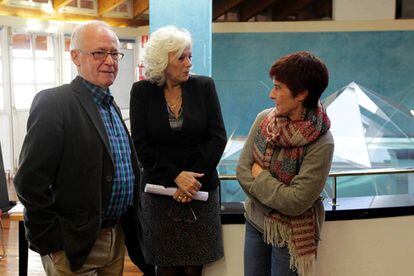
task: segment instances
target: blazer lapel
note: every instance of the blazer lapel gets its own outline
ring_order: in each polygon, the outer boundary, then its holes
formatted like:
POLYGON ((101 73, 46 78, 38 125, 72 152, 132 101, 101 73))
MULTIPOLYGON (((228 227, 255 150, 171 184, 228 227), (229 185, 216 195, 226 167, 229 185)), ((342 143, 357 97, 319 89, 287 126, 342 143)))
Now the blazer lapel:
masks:
POLYGON ((190 90, 189 86, 189 82, 191 78, 191 75, 190 77, 182 86, 182 114, 183 116, 182 133, 186 130, 186 121, 188 121, 188 112, 190 108, 191 110, 189 95, 190 97, 190 93, 188 93, 188 90, 190 90))
POLYGON ((113 163, 112 152, 110 148, 109 139, 98 109, 89 92, 82 82, 81 78, 78 75, 71 83, 73 90, 76 94, 77 98, 88 115, 96 129, 113 163))

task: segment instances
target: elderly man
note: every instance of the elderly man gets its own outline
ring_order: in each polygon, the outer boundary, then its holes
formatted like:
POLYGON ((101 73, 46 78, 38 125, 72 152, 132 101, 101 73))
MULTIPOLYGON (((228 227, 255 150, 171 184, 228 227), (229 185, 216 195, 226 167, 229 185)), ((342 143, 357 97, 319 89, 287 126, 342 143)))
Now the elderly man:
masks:
POLYGON ((109 88, 114 82, 118 72, 118 63, 124 55, 118 51, 119 41, 115 33, 105 23, 98 21, 91 21, 75 27, 72 35, 71 56, 79 74, 71 83, 39 92, 33 101, 28 122, 26 135, 20 157, 20 167, 15 178, 15 186, 19 199, 25 207, 24 218, 27 238, 31 248, 40 254, 47 275, 122 275, 125 249, 124 236, 128 235, 132 237, 127 239, 135 251, 134 256, 140 253, 138 241, 136 217, 133 211, 137 196, 136 184, 139 180, 139 168, 133 144, 109 88))

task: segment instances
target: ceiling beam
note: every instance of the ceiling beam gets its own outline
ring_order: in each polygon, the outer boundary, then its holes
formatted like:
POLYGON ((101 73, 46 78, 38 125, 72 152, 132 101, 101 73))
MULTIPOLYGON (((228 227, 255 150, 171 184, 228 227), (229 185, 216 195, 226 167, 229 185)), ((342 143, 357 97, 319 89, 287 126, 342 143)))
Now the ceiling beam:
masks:
POLYGON ((106 22, 110 25, 116 27, 131 27, 148 26, 150 21, 146 20, 130 19, 112 18, 103 17, 98 19, 102 20, 106 22))
POLYGON ((268 8, 277 1, 281 1, 279 0, 258 0, 260 1, 254 0, 247 0, 242 6, 240 13, 240 21, 247 21, 251 18, 257 15, 268 8))
POLYGON ((332 18, 332 2, 328 0, 324 0, 322 1, 316 1, 314 5, 313 4, 313 8, 317 17, 320 18, 324 18, 322 17, 328 18, 332 18))
POLYGON ((293 14, 298 11, 306 8, 306 7, 314 2, 314 0, 298 0, 294 1, 280 1, 276 3, 273 7, 272 12, 272 20, 275 21, 280 21, 284 19, 288 16, 293 14))
POLYGON ((230 10, 234 8, 240 4, 244 2, 244 0, 214 0, 213 3, 213 21, 230 10))
POLYGON ((126 2, 128 0, 99 0, 97 1, 98 5, 98 16, 100 16, 106 13, 111 11, 117 7, 118 6, 126 2))
POLYGON ((133 18, 135 18, 139 16, 149 9, 149 0, 133 0, 133 18))
POLYGON ((148 25, 148 20, 122 19, 124 18, 114 18, 98 16, 83 15, 62 13, 53 13, 51 14, 42 12, 41 10, 28 9, 22 8, 18 8, 3 6, 0 5, 0 15, 7 16, 14 16, 24 18, 36 18, 40 20, 49 20, 72 21, 80 21, 97 20, 101 20, 106 22, 110 25, 116 27, 132 27, 143 26, 148 25))
POLYGON ((53 9, 56 11, 58 11, 58 9, 65 6, 74 0, 53 0, 53 9))

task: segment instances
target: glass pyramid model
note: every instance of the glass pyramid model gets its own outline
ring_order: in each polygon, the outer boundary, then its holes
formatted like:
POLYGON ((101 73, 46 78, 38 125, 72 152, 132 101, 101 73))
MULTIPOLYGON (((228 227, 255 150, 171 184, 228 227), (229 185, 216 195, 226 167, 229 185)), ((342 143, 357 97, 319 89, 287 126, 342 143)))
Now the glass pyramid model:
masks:
POLYGON ((335 145, 334 158, 332 167, 332 171, 354 169, 385 168, 391 168, 414 167, 414 118, 409 109, 404 106, 394 103, 389 99, 354 82, 352 82, 343 88, 335 92, 322 101, 331 120, 331 131, 334 137, 335 145))

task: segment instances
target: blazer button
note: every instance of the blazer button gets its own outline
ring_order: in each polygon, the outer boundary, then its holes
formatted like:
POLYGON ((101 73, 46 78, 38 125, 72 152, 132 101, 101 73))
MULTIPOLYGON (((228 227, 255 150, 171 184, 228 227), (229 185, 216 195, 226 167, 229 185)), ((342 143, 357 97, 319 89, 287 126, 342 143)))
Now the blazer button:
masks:
POLYGON ((113 181, 112 180, 112 176, 108 175, 106 177, 106 181, 109 182, 113 181))

